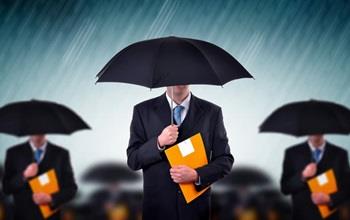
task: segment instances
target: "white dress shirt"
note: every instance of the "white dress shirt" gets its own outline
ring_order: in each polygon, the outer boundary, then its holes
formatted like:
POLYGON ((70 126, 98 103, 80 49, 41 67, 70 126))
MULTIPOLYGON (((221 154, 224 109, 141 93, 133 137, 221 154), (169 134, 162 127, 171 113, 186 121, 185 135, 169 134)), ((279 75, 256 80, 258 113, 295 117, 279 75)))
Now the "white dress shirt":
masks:
POLYGON ((312 153, 313 156, 316 149, 317 149, 321 150, 321 154, 319 160, 320 162, 324 154, 326 143, 326 141, 324 141, 324 143, 320 146, 317 147, 313 145, 312 144, 309 140, 308 143, 310 149, 312 153))
MULTIPOLYGON (((189 93, 187 97, 179 104, 177 104, 174 100, 173 104, 173 108, 172 111, 174 110, 176 106, 180 105, 184 107, 184 108, 181 113, 181 123, 182 123, 186 116, 188 112, 189 106, 190 105, 191 93, 189 93)), ((166 97, 168 101, 169 105, 170 109, 171 108, 171 104, 172 100, 170 96, 166 92, 166 97)))
POLYGON ((45 141, 45 142, 42 146, 38 147, 36 147, 30 140, 29 143, 32 149, 34 155, 37 149, 41 149, 43 151, 41 155, 39 163, 40 162, 43 160, 43 159, 45 155, 47 146, 47 141, 45 141))

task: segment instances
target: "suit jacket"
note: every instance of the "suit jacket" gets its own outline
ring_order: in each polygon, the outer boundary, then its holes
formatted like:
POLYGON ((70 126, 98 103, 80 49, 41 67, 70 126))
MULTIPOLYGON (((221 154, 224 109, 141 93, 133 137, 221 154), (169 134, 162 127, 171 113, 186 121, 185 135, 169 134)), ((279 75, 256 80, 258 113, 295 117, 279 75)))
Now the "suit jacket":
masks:
MULTIPOLYGON (((131 169, 136 170, 142 169, 144 182, 143 215, 144 220, 150 219, 155 220, 160 219, 175 220, 179 219, 184 220, 189 219, 193 220, 200 219, 200 220, 209 219, 210 215, 210 190, 203 194, 198 198, 187 205, 177 183, 172 182, 170 174, 170 166, 163 152, 159 151, 157 147, 157 138, 164 128, 170 124, 171 111, 165 93, 163 95, 143 102, 135 106, 133 112, 133 116, 130 128, 130 136, 129 145, 127 151, 128 161, 128 165, 131 169)), ((230 172, 233 162, 233 156, 231 155, 227 137, 223 122, 223 118, 221 108, 211 103, 198 98, 192 94, 188 112, 179 129, 179 135, 176 144, 199 132, 201 133, 205 145, 208 160, 210 160, 208 165, 196 169, 201 179, 201 186, 197 186, 198 190, 210 185, 230 172)))
MULTIPOLYGON (((29 164, 34 161, 34 155, 29 142, 28 142, 12 147, 7 150, 5 162, 5 172, 3 180, 3 191, 7 194, 13 196, 15 209, 14 211, 16 220, 38 220, 43 219, 38 207, 32 200, 32 192, 28 183, 28 182, 23 179, 23 172, 29 164)), ((45 154, 39 165, 39 170, 38 175, 44 173, 50 169, 55 169, 61 191, 51 196, 53 199, 52 208, 57 208, 73 198, 77 190, 77 186, 75 182, 73 172, 70 161, 69 152, 66 150, 51 143, 48 143, 45 154)), ((59 212, 48 219, 59 219, 59 212)))
MULTIPOLYGON (((310 219, 314 220, 321 219, 317 206, 313 204, 311 197, 311 193, 306 182, 302 180, 302 172, 306 165, 312 161, 312 153, 307 142, 305 142, 287 149, 285 155, 283 165, 283 171, 281 181, 281 189, 284 194, 288 195, 292 195, 293 213, 293 219, 297 220, 310 219)), ((331 195, 332 204, 333 208, 337 206, 348 197, 349 179, 349 165, 348 156, 346 151, 328 142, 325 144, 325 150, 322 159, 317 165, 317 176, 331 168, 334 170, 336 179, 337 179, 338 192, 331 195)), ((328 219, 339 219, 337 212, 328 219)))

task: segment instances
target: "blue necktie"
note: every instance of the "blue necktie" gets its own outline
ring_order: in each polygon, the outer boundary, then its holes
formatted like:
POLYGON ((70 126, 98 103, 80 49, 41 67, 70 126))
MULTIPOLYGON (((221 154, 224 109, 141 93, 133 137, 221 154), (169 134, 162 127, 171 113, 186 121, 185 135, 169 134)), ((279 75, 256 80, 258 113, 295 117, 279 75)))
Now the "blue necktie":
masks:
POLYGON ((181 123, 181 115, 182 111, 184 108, 184 106, 179 105, 177 106, 173 109, 174 113, 174 119, 177 125, 180 125, 181 123))
POLYGON ((314 159, 317 164, 319 162, 321 158, 322 150, 318 149, 315 149, 313 153, 314 159))
POLYGON ((43 153, 43 150, 39 149, 38 149, 35 151, 34 158, 36 162, 36 163, 40 163, 40 160, 43 153))

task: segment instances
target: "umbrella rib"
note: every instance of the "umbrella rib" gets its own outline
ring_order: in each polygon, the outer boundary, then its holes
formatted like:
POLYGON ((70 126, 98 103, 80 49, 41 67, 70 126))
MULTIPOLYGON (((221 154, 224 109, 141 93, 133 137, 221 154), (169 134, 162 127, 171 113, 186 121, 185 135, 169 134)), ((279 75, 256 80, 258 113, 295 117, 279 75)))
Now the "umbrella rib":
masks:
POLYGON ((20 130, 19 128, 18 136, 19 136, 23 135, 24 131, 23 133, 23 123, 24 125, 23 120, 24 120, 22 116, 21 119, 19 122, 20 125, 19 126, 20 130))
POLYGON ((340 125, 340 127, 346 131, 347 130, 347 126, 346 128, 342 122, 342 120, 337 116, 339 115, 335 113, 333 108, 332 108, 329 106, 327 106, 328 109, 331 113, 336 119, 337 120, 339 125, 340 125))
POLYGON ((100 72, 95 76, 99 79, 105 72, 113 62, 113 61, 119 57, 121 53, 126 52, 124 51, 128 50, 131 45, 128 46, 120 51, 120 52, 113 56, 111 60, 107 61, 109 62, 100 70, 100 72))
MULTIPOLYGON (((305 126, 302 125, 303 121, 304 120, 298 120, 297 136, 302 136, 303 134, 303 129, 301 129, 305 126)), ((299 118, 302 118, 302 114, 299 112, 305 112, 305 108, 306 110, 308 106, 306 105, 302 106, 302 108, 303 110, 298 112, 299 118)))
POLYGON ((166 39, 167 38, 163 38, 159 45, 159 46, 155 55, 154 61, 152 69, 153 69, 152 74, 153 72, 151 79, 151 83, 150 88, 153 88, 154 84, 154 79, 155 71, 157 64, 157 62, 160 52, 159 52, 164 43, 166 39))
POLYGON ((65 129, 68 134, 72 133, 72 131, 63 119, 59 113, 56 108, 52 108, 51 106, 49 107, 50 111, 53 111, 56 116, 57 114, 57 117, 65 129))
POLYGON ((197 49, 207 62, 214 73, 214 74, 218 80, 219 84, 219 85, 223 85, 221 78, 219 76, 212 65, 207 57, 203 52, 195 43, 188 40, 184 38, 182 38, 184 41, 196 49, 197 49))

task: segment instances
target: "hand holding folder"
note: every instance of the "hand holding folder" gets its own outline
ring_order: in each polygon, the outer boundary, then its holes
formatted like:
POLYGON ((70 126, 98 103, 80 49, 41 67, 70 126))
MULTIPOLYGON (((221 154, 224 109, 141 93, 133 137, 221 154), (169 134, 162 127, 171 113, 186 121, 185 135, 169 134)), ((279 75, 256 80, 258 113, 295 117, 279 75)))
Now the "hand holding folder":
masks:
MULTIPOLYGON (((201 135, 198 132, 197 134, 165 150, 165 153, 172 168, 173 167, 179 165, 186 165, 194 169, 198 168, 207 164, 208 164, 205 148, 201 135)), ((180 183, 180 188, 182 192, 187 203, 189 203, 202 194, 210 187, 208 187, 200 191, 197 191, 193 183, 180 183)))
MULTIPOLYGON (((324 173, 317 176, 318 177, 313 178, 308 181, 308 185, 312 193, 313 192, 320 192, 328 194, 330 194, 334 193, 338 191, 337 186, 336 179, 334 173, 335 172, 331 169, 324 173)), ((336 209, 331 210, 328 205, 318 205, 318 208, 322 217, 322 218, 326 218, 333 213, 336 209)))
MULTIPOLYGON (((47 172, 29 181, 29 184, 34 194, 35 193, 44 193, 51 194, 55 193, 59 191, 59 187, 55 171, 52 169, 47 172)), ((48 205, 40 205, 39 207, 44 218, 47 218, 54 214, 57 210, 52 210, 50 206, 48 205)))

